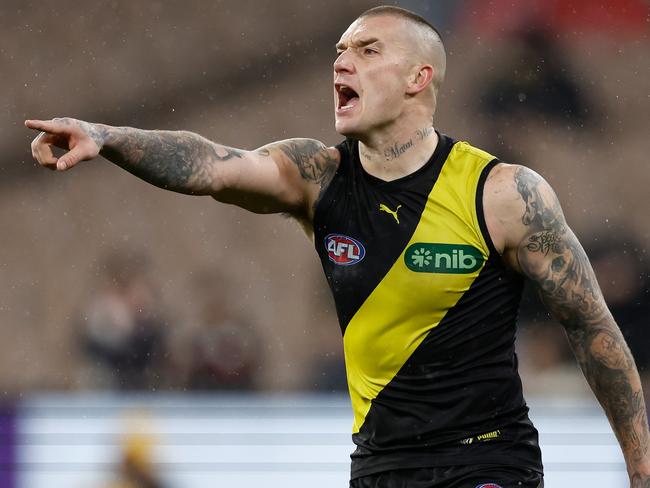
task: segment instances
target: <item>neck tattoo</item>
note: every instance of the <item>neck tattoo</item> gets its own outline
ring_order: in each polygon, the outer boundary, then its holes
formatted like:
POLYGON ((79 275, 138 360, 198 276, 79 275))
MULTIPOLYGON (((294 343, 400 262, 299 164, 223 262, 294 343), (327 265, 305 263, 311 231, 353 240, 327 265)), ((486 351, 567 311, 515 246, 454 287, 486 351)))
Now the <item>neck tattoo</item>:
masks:
POLYGON ((425 139, 432 133, 433 133, 433 127, 426 127, 422 129, 417 129, 416 134, 417 139, 421 141, 425 139))
POLYGON ((424 128, 416 130, 414 143, 414 138, 410 138, 407 142, 401 144, 396 142, 387 149, 384 150, 384 157, 386 161, 391 161, 401 156, 415 145, 419 141, 424 141, 430 135, 433 133, 433 127, 424 127, 424 128))
POLYGON ((414 144, 412 139, 409 139, 406 143, 400 144, 396 143, 388 149, 384 150, 384 156, 387 162, 395 159, 402 155, 408 150, 413 147, 414 144))

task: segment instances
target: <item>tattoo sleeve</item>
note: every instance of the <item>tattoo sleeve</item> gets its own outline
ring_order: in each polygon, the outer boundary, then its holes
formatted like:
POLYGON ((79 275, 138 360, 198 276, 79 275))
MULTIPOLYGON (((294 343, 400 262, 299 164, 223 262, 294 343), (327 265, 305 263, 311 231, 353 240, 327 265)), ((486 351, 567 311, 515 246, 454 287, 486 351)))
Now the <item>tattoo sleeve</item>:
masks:
POLYGON ((194 133, 182 131, 149 131, 131 128, 115 128, 96 124, 91 126, 91 137, 103 139, 104 145, 100 154, 121 167, 144 180, 159 187, 183 193, 194 194, 209 194, 217 170, 216 163, 236 158, 242 158, 245 152, 216 144, 194 133))
MULTIPOLYGON (((571 346, 588 382, 605 411, 621 446, 633 481, 635 465, 648 459, 650 445, 647 416, 639 377, 634 361, 621 333, 606 305, 586 254, 574 234, 567 226, 557 198, 548 184, 535 173, 525 168, 518 168, 514 176, 517 191, 525 207, 521 222, 526 229, 526 236, 517 249, 518 261, 524 273, 536 283, 543 300, 553 314, 564 326, 571 346)), ((650 485, 650 478, 638 474, 633 486, 646 487, 650 485)))

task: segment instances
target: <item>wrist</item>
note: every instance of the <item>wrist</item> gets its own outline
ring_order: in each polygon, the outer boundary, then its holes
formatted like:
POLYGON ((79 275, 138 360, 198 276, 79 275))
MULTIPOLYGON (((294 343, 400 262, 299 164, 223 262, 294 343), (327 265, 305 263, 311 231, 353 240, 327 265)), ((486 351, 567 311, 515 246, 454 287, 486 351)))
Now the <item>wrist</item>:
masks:
POLYGON ((111 127, 103 124, 93 123, 87 123, 87 127, 85 128, 88 134, 93 140, 98 147, 100 151, 107 145, 107 140, 108 140, 111 127))

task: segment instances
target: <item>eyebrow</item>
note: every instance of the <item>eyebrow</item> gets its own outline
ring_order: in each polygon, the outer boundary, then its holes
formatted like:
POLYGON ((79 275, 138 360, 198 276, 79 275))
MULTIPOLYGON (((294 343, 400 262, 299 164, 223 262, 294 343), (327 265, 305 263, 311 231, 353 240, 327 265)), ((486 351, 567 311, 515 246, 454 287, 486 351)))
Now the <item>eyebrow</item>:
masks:
MULTIPOLYGON (((354 47, 364 47, 369 45, 375 43, 379 42, 379 38, 372 38, 362 39, 356 42, 352 43, 354 47)), ((338 42, 335 46, 337 50, 341 50, 345 48, 346 47, 346 43, 342 42, 338 42)))

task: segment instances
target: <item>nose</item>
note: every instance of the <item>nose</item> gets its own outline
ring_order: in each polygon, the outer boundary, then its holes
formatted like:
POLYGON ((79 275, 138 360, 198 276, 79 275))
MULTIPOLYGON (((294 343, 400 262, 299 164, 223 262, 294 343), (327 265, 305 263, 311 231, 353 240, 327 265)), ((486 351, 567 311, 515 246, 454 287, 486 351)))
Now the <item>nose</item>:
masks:
POLYGON ((337 57, 334 63, 333 67, 336 74, 341 73, 350 73, 354 72, 354 66, 351 59, 350 55, 348 51, 344 51, 337 57))

